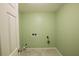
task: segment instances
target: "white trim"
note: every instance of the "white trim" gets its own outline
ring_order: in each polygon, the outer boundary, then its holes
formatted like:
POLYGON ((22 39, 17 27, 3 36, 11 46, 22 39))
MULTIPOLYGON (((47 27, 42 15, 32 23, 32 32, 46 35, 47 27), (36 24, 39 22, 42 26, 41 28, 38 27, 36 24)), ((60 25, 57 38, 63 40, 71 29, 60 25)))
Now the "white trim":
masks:
POLYGON ((18 56, 18 49, 17 48, 8 56, 18 56))

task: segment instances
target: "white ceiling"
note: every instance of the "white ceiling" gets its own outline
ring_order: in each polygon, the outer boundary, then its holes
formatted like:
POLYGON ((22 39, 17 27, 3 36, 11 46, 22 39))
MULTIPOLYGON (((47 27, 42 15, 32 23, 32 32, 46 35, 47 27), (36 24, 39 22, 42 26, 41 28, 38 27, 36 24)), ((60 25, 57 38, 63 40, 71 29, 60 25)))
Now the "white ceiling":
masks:
POLYGON ((54 12, 60 8, 63 4, 61 3, 21 3, 20 2, 19 7, 20 12, 54 12))

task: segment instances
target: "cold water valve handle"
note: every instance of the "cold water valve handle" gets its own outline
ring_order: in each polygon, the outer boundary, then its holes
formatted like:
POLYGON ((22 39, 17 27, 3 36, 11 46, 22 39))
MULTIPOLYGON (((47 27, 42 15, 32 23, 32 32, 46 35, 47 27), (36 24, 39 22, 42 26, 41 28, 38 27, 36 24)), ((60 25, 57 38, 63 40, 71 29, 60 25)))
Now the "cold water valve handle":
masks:
POLYGON ((47 36, 47 39, 49 39, 49 36, 47 36))
POLYGON ((47 40, 47 44, 50 44, 49 36, 46 36, 47 40))

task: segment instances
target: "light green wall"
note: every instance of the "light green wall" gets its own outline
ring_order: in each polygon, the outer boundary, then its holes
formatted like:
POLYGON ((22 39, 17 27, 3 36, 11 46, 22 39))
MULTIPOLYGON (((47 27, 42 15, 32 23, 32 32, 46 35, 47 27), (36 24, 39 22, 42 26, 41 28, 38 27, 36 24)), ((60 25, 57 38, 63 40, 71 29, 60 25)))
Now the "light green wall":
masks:
POLYGON ((55 18, 54 13, 20 13, 20 19, 19 17, 20 21, 20 33, 21 47, 23 47, 26 42, 27 44, 27 46, 31 48, 40 48, 43 47, 41 48, 50 47, 54 47, 55 46, 54 33, 54 29, 55 23, 54 25, 55 21, 54 23, 55 18), (50 39, 49 40, 51 41, 49 45, 48 46, 46 36, 48 35, 50 39), (31 33, 37 33, 37 36, 36 37, 31 35, 33 34, 31 33))
POLYGON ((56 18, 56 37, 55 35, 56 39, 56 46, 60 52, 64 55, 79 55, 79 4, 66 4, 57 12, 56 16, 57 20, 56 18))

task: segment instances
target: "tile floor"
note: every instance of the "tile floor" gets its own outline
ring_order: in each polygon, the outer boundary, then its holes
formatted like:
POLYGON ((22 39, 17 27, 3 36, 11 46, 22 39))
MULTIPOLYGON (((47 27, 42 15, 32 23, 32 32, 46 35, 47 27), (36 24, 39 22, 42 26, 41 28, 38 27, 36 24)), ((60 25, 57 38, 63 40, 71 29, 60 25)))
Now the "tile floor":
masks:
POLYGON ((21 56, 61 56, 57 50, 56 48, 27 48, 21 52, 20 55, 21 56))

